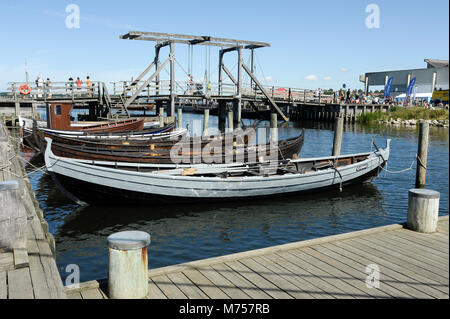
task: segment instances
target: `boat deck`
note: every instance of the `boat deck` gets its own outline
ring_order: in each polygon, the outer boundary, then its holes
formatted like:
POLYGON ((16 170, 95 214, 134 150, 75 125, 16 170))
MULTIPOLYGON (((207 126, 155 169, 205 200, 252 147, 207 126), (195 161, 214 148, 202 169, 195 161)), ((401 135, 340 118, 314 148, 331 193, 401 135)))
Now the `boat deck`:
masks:
MULTIPOLYGON (((278 299, 315 298, 449 298, 449 220, 447 215, 439 218, 437 233, 425 234, 404 229, 403 225, 397 224, 265 248, 155 269, 149 270, 149 293, 147 297, 151 299, 257 299, 274 298, 278 299), (379 287, 369 278, 377 274, 373 270, 379 270, 379 287)), ((69 298, 107 298, 107 290, 96 281, 81 284, 79 288, 65 288, 69 298)), ((149 251, 151 257, 151 245, 149 251)))

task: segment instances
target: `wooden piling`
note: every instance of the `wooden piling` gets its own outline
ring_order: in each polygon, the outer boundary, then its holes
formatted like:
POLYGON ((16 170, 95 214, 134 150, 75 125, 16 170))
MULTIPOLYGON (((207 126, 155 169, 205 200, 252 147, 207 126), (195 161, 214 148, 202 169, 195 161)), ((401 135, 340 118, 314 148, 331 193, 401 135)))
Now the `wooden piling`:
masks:
POLYGON ((228 113, 228 126, 229 132, 232 132, 233 130, 233 113, 234 112, 230 111, 228 113))
POLYGON ((429 123, 424 122, 419 124, 419 140, 417 158, 417 164, 416 175, 415 188, 424 188, 426 181, 427 157, 428 150, 429 134, 429 123))
POLYGON ((159 109, 159 127, 163 127, 164 125, 164 109, 165 108, 161 107, 159 109))
POLYGON ((341 115, 335 119, 334 130, 334 136, 333 145, 332 156, 339 156, 341 151, 342 138, 343 130, 344 119, 341 115))
POLYGON ((204 111, 203 128, 203 134, 204 136, 208 136, 208 132, 209 118, 209 109, 205 109, 204 111))
POLYGON ((181 107, 176 111, 178 112, 177 117, 177 128, 180 129, 182 128, 182 109, 181 107))
POLYGON ((271 113, 270 132, 270 140, 271 142, 275 142, 278 141, 278 129, 277 118, 277 114, 275 113, 271 113))
POLYGON ((20 114, 20 102, 15 102, 15 116, 18 118, 20 114))

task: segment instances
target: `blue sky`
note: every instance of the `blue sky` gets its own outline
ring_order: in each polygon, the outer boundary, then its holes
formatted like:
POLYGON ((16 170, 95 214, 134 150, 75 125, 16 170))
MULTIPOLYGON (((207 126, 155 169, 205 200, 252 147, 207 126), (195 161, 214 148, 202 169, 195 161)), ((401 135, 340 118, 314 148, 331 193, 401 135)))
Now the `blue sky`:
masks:
MULTIPOLYGON (((95 80, 111 81, 126 80, 137 76, 152 60, 154 55, 153 42, 120 40, 118 36, 132 30, 204 35, 268 42, 272 47, 257 49, 257 75, 264 84, 305 88, 340 88, 344 82, 350 88, 363 88, 358 78, 365 72, 425 67, 424 58, 449 59, 449 4, 447 0, 410 1, 351 1, 347 0, 337 1, 242 1, 229 0, 225 1, 117 1, 19 1, 0 0, 1 43, 0 58, 0 91, 5 91, 8 81, 23 81, 26 60, 31 81, 39 74, 55 81, 65 81, 69 76, 85 78, 88 73, 95 80), (80 29, 70 29, 66 27, 66 7, 71 3, 80 7, 80 29), (365 12, 367 4, 377 4, 380 10, 380 28, 366 28, 365 20, 369 14, 365 12)), ((195 47, 194 76, 197 80, 205 74, 205 47, 195 47)), ((187 46, 176 45, 176 56, 180 64, 187 70, 187 46)), ((210 71, 213 82, 217 80, 217 49, 211 49, 211 64, 210 71)), ((230 54, 225 61, 230 70, 236 63, 237 56, 230 54)), ((177 64, 176 79, 186 80, 185 72, 177 64)), ((167 49, 162 54, 162 59, 168 54, 167 49)), ((244 56, 244 62, 248 61, 247 52, 244 56)))

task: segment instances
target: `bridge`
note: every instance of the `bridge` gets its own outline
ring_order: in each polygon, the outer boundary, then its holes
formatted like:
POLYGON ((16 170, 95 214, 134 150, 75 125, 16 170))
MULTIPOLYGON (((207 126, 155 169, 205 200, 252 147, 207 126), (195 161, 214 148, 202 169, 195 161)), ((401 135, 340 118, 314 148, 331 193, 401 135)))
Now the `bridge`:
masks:
MULTIPOLYGON (((71 101, 75 107, 88 107, 90 114, 103 117, 128 117, 133 109, 146 110, 155 108, 157 114, 164 107, 167 116, 174 116, 176 103, 180 106, 195 105, 207 108, 213 106, 218 108, 219 124, 225 123, 228 110, 233 112, 233 121, 237 127, 241 122, 242 113, 263 111, 277 113, 280 120, 288 121, 291 113, 296 119, 309 118, 309 108, 316 113, 312 118, 321 118, 321 113, 334 113, 322 117, 331 119, 342 110, 335 96, 307 89, 262 85, 255 73, 255 49, 270 47, 269 43, 253 41, 190 35, 148 32, 131 31, 119 37, 123 39, 155 42, 154 48, 155 52, 153 60, 136 78, 129 81, 121 81, 106 83, 102 81, 92 82, 92 86, 87 87, 85 83, 78 88, 75 83, 65 82, 54 82, 48 87, 44 82, 41 86, 30 85, 30 94, 22 94, 19 89, 23 83, 10 81, 7 95, 0 96, 0 106, 10 103, 15 107, 15 113, 20 113, 21 104, 31 104, 34 115, 36 104, 57 101, 71 101), (206 80, 201 83, 193 81, 191 73, 194 53, 193 46, 204 46, 208 48, 218 48, 218 81, 211 81, 205 70, 206 80), (188 66, 183 68, 175 54, 175 44, 188 44, 188 66), (237 53, 236 70, 227 66, 224 62, 224 56, 237 53), (179 66, 187 76, 187 81, 175 80, 175 65, 179 66), (250 50, 249 63, 243 63, 243 50, 250 50), (161 62, 162 50, 168 47, 168 56, 161 62), (163 80, 160 73, 164 70, 169 76, 169 80, 163 80), (243 81, 244 74, 248 76, 249 84, 243 81), (308 114, 303 114, 306 109, 308 114)), ((362 107, 354 106, 354 114, 361 108, 360 112, 365 112, 362 107)), ((372 111, 381 107, 369 107, 372 111)))

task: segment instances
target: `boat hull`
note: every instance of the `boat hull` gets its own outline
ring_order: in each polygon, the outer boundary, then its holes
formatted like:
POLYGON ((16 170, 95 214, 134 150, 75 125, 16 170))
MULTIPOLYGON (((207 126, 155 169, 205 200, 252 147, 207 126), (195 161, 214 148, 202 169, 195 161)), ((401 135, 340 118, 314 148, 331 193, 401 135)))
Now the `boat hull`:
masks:
POLYGON ((340 187, 346 187, 371 181, 378 176, 380 169, 376 168, 371 171, 350 181, 344 182, 341 186, 339 183, 321 187, 277 194, 258 195, 242 197, 222 197, 218 198, 206 197, 185 197, 173 195, 164 195, 139 192, 101 185, 70 177, 55 173, 51 173, 53 180, 59 184, 59 189, 67 196, 77 203, 82 205, 91 204, 112 205, 110 204, 121 205, 134 205, 159 204, 205 203, 220 202, 230 202, 254 200, 258 199, 288 197, 297 196, 330 190, 339 190, 340 187))
MULTIPOLYGON (((389 142, 387 148, 373 153, 365 153, 336 157, 293 160, 289 162, 304 168, 311 164, 333 160, 338 163, 342 160, 362 158, 347 165, 322 167, 305 173, 301 172, 271 175, 243 176, 235 176, 223 177, 220 172, 231 172, 233 169, 215 166, 202 170, 197 165, 190 169, 209 176, 201 176, 183 175, 186 169, 174 170, 172 175, 167 171, 142 172, 138 170, 125 170, 127 166, 141 167, 133 163, 124 164, 107 167, 100 162, 95 165, 91 162, 55 156, 51 151, 51 145, 48 145, 45 155, 45 160, 47 168, 64 192, 87 203, 111 203, 138 204, 160 202, 174 203, 187 202, 209 202, 246 200, 256 198, 288 196, 296 194, 315 192, 327 189, 339 188, 369 180, 376 177, 389 158, 389 142)), ((244 163, 239 169, 247 170, 244 163)))

